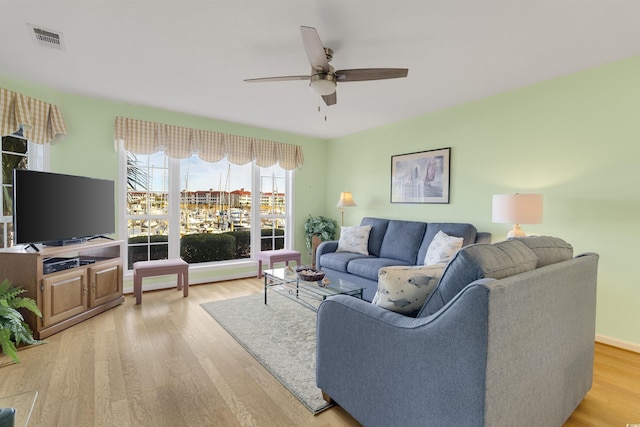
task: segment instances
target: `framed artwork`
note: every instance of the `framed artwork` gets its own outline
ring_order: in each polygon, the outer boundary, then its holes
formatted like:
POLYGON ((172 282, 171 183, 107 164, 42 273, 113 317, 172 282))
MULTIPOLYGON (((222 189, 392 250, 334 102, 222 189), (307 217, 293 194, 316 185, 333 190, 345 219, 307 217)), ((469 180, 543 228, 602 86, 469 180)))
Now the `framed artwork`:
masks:
POLYGON ((449 204, 450 174, 450 148, 443 148, 434 150, 391 156, 391 203, 428 203, 449 204))

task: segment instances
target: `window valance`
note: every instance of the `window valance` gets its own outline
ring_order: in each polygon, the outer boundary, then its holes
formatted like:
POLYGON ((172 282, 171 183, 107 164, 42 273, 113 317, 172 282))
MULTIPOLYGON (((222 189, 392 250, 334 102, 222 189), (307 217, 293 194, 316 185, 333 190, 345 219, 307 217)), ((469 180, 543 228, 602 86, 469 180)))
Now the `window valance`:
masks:
POLYGON ((22 129, 22 135, 31 142, 42 144, 53 142, 67 134, 64 118, 58 106, 5 89, 0 87, 0 136, 12 135, 22 129))
POLYGON ((271 166, 277 163, 284 169, 291 170, 296 168, 304 163, 303 152, 301 146, 230 134, 175 126, 121 117, 116 117, 115 126, 115 139, 124 141, 124 146, 126 150, 135 154, 151 154, 158 151, 163 150, 168 157, 183 159, 189 157, 195 153, 203 160, 210 162, 216 162, 225 158, 230 162, 236 164, 245 164, 255 160, 257 165, 263 167, 271 166))

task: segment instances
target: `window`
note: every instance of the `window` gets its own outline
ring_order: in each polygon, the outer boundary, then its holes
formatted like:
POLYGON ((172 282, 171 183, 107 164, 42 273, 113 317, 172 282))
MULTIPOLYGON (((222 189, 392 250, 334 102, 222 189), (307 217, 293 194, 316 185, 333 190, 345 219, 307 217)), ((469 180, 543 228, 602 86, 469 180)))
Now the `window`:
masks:
POLYGON ((281 249, 285 247, 285 240, 284 231, 287 218, 287 213, 286 180, 285 171, 279 167, 274 166, 269 168, 261 168, 260 181, 260 210, 261 238, 261 250, 268 250, 281 249))
POLYGON ((162 152, 151 155, 137 156, 127 153, 126 176, 127 187, 126 208, 128 252, 128 265, 131 270, 134 262, 144 260, 167 259, 169 254, 168 250, 169 244, 168 238, 170 229, 169 224, 170 205, 169 196, 169 160, 162 152))
POLYGON ((0 180, 1 189, 0 196, 0 202, 2 206, 2 212, 0 218, 0 248, 5 248, 13 246, 13 220, 12 216, 13 206, 13 170, 17 168, 20 169, 29 169, 44 170, 45 160, 48 160, 48 145, 33 144, 24 139, 21 132, 17 132, 16 134, 2 137, 1 155, 2 159, 2 168, 0 180))
POLYGON ((126 207, 125 218, 128 247, 128 268, 132 269, 133 261, 181 257, 191 264, 199 264, 247 259, 251 258, 252 248, 258 245, 261 250, 284 248, 289 237, 286 232, 290 218, 287 207, 293 173, 276 166, 261 168, 252 163, 241 165, 232 164, 225 159, 215 163, 205 162, 195 155, 181 160, 171 159, 161 152, 149 155, 134 155, 122 149, 126 156, 126 207))

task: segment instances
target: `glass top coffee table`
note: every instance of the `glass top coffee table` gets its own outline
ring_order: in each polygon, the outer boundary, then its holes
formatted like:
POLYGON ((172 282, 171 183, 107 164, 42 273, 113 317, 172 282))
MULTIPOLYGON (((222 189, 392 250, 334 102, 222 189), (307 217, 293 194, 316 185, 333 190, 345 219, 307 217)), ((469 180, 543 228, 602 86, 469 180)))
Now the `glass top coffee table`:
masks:
POLYGON ((16 411, 10 416, 10 411, 3 412, 0 416, 0 425, 5 425, 3 424, 19 427, 23 427, 28 425, 38 394, 37 391, 29 391, 5 397, 0 397, 0 409, 5 408, 11 408, 16 411))
POLYGON ((362 299, 363 289, 361 286, 342 280, 337 280, 321 286, 321 282, 307 282, 299 279, 295 271, 284 268, 278 269, 264 270, 264 288, 265 304, 267 304, 267 291, 271 290, 292 300, 316 312, 320 303, 330 296, 342 294, 356 297, 362 299))

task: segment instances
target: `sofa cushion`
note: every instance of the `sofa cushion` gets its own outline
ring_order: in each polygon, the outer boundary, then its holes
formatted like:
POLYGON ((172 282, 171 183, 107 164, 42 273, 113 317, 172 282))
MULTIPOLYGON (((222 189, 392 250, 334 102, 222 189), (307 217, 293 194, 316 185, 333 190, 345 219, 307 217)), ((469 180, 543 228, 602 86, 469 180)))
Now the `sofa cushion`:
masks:
POLYGON ((537 268, 547 265, 568 260, 573 257, 573 247, 568 243, 560 238, 548 236, 529 236, 525 237, 517 238, 534 252, 538 258, 537 268))
POLYGON ((476 280, 483 278, 489 278, 500 279, 535 269, 538 261, 537 257, 532 250, 519 240, 509 240, 493 244, 474 244, 461 249, 448 264, 436 289, 431 295, 419 313, 419 317, 428 316, 438 311, 466 286, 476 280))
POLYGON ((424 260, 424 265, 432 265, 436 264, 447 263, 458 250, 462 247, 463 241, 463 237, 458 237, 450 236, 440 230, 431 242, 424 260))
POLYGON ((380 257, 396 259, 406 262, 412 265, 418 264, 417 259, 417 254, 424 236, 427 224, 422 222, 395 220, 391 220, 384 237, 380 251, 380 257))
POLYGON ((387 230, 388 225, 390 221, 389 219, 385 219, 369 217, 364 217, 361 221, 361 226, 370 225, 372 226, 369 237, 368 251, 370 255, 380 256, 380 250, 384 236, 387 230))
POLYGON ((369 255, 368 248, 369 235, 372 227, 370 224, 365 226, 349 226, 341 228, 341 233, 336 252, 350 252, 365 255, 369 255))
POLYGON ((374 281, 378 281, 378 272, 382 267, 401 265, 410 265, 410 264, 400 260, 390 258, 374 257, 370 256, 368 257, 363 257, 352 259, 347 266, 347 272, 354 275, 364 277, 374 281))
POLYGON ((377 291, 371 303, 392 311, 411 316, 415 316, 422 307, 429 294, 434 290, 442 274, 446 264, 438 264, 427 266, 396 266, 384 267, 379 270, 378 277, 378 286, 377 291))
POLYGON ((425 259, 427 250, 436 234, 441 231, 450 236, 461 237, 463 238, 463 247, 472 244, 476 242, 477 231, 476 227, 471 224, 463 223, 428 223, 426 231, 418 253, 417 259, 421 262, 425 259))
MULTIPOLYGON (((322 269, 328 268, 337 271, 346 273, 348 264, 355 259, 368 257, 361 254, 352 253, 348 252, 332 252, 325 254, 321 255, 320 260, 320 264, 322 269)), ((372 256, 368 256, 374 259, 377 259, 372 256)))

